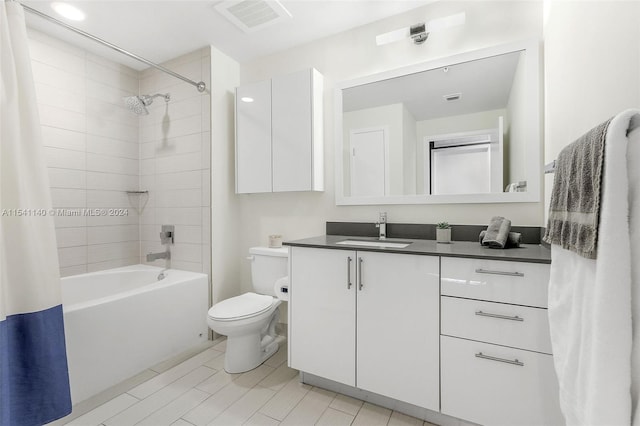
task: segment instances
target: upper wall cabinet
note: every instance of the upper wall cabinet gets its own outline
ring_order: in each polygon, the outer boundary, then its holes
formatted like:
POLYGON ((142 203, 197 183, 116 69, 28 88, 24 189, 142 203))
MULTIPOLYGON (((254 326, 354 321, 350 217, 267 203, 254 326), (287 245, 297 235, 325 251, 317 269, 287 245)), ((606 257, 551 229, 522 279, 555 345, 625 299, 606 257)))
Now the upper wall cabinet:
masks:
POLYGON ((322 97, 323 83, 322 76, 316 69, 308 69, 298 72, 273 78, 269 80, 238 87, 236 91, 236 193, 284 192, 289 191, 323 191, 323 140, 322 97))

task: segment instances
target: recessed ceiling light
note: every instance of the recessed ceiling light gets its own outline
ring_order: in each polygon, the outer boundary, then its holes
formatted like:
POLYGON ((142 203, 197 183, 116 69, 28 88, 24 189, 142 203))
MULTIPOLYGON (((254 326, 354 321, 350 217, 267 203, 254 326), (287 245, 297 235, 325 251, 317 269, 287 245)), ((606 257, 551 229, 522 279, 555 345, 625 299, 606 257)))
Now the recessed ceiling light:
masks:
POLYGON ((254 99, 250 97, 242 97, 241 100, 243 102, 249 103, 254 102, 254 99))
POLYGON ((63 17, 75 21, 81 21, 85 20, 86 16, 84 12, 78 8, 74 6, 67 3, 61 2, 52 2, 51 6, 53 10, 63 17))

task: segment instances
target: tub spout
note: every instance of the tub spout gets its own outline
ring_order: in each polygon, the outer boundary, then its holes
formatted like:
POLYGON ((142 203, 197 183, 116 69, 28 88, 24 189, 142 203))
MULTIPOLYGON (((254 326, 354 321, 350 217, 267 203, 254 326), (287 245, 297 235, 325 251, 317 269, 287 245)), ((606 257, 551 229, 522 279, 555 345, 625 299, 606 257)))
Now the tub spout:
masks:
POLYGON ((154 253, 147 253, 146 258, 147 262, 151 262, 160 259, 165 259, 170 260, 171 256, 169 251, 168 250, 164 252, 154 253))

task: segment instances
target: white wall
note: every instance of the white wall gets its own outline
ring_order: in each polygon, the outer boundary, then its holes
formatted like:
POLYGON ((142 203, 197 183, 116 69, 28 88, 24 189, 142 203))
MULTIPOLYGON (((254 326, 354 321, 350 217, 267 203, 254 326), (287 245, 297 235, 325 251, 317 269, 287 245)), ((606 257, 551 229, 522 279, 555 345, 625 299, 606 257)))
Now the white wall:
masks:
MULTIPOLYGON (((195 87, 153 68, 147 68, 140 76, 140 94, 170 93, 171 99, 168 104, 160 97, 154 99, 153 104, 148 107, 149 115, 139 116, 140 134, 140 189, 150 191, 141 214, 141 256, 144 263, 146 253, 165 251, 160 242, 159 233, 163 224, 175 225, 175 235, 171 263, 171 268, 209 273, 211 253, 210 248, 210 171, 211 145, 210 122, 210 97, 208 93, 199 93, 195 87)), ((180 56, 162 65, 195 81, 204 81, 210 88, 210 51, 208 47, 180 56)), ((150 263, 157 266, 165 266, 165 260, 158 260, 150 263)))
POLYGON ((412 113, 403 104, 402 118, 403 116, 403 135, 402 139, 403 159, 402 169, 404 182, 403 185, 403 194, 416 194, 417 179, 416 170, 418 157, 416 157, 417 141, 417 129, 416 120, 412 113))
POLYGON ((505 121, 505 140, 508 136, 508 142, 505 147, 506 151, 504 168, 505 172, 504 187, 510 183, 526 180, 527 173, 526 172, 527 167, 525 143, 527 139, 526 131, 527 127, 526 122, 528 119, 526 112, 527 108, 526 101, 526 75, 524 61, 520 59, 514 75, 514 79, 507 106, 505 121))
MULTIPOLYGON (((542 2, 470 2, 457 1, 433 3, 422 8, 241 65, 241 83, 249 83, 313 66, 325 76, 324 115, 325 193, 291 193, 239 195, 243 231, 241 235, 241 249, 244 253, 252 245, 267 244, 267 235, 278 233, 283 235, 285 240, 324 234, 326 221, 376 221, 379 211, 388 211, 390 222, 433 223, 445 220, 454 224, 486 224, 493 215, 499 214, 508 217, 517 225, 542 225, 542 203, 405 206, 336 206, 334 192, 334 127, 333 92, 338 82, 454 54, 509 42, 542 37, 542 2), (375 35, 432 18, 449 15, 462 11, 466 12, 467 25, 432 35, 424 45, 400 42, 379 47, 375 44, 375 35)), ((250 278, 248 266, 242 265, 243 290, 249 289, 250 278)))
POLYGON ((234 157, 235 153, 234 110, 235 89, 239 84, 239 64, 211 46, 211 83, 212 143, 211 156, 212 178, 211 186, 212 208, 212 220, 210 233, 212 244, 212 263, 211 267, 212 295, 214 303, 240 293, 240 268, 246 261, 240 249, 240 239, 241 227, 238 198, 235 194, 235 166, 234 157))
POLYGON ((76 216, 56 217, 55 222, 61 275, 65 276, 139 263, 139 219, 125 191, 138 189, 138 118, 123 106, 122 97, 138 93, 138 73, 134 70, 86 52, 29 28, 28 35, 47 164, 54 207, 78 212, 82 209, 115 208, 128 209, 128 216, 76 216))
MULTIPOLYGON (((610 2, 606 1, 590 2, 574 2, 554 1, 547 4, 548 14, 544 31, 545 45, 545 163, 552 161, 565 146, 595 126, 626 108, 640 108, 640 2, 632 1, 610 2)), ((545 213, 547 210, 554 175, 549 174, 545 176, 545 213)))

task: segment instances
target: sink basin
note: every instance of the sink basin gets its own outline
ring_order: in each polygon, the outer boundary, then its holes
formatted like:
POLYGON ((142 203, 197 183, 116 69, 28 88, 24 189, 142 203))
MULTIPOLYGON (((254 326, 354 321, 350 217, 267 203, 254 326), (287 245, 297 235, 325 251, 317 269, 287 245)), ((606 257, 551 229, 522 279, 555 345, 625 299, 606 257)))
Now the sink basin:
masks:
POLYGON ((366 240, 348 239, 338 242, 335 244, 344 245, 363 246, 368 247, 391 248, 404 248, 413 243, 409 241, 379 241, 381 240, 374 241, 366 240))

